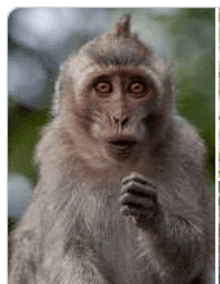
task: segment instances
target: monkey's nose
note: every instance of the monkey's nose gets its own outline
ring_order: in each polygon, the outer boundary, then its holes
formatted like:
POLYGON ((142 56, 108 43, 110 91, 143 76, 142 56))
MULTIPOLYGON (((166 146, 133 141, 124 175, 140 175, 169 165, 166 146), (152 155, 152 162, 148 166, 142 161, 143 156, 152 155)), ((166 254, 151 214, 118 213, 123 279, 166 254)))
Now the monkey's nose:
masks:
POLYGON ((113 127, 116 127, 118 133, 119 131, 119 133, 122 132, 123 129, 129 120, 129 118, 127 116, 119 117, 114 116, 112 120, 113 120, 113 127))

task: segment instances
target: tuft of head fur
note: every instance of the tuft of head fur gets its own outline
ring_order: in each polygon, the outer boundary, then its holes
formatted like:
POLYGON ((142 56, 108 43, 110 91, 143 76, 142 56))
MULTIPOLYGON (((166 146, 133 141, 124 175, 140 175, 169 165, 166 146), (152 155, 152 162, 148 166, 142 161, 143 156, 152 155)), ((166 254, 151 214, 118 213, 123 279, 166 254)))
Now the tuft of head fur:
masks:
POLYGON ((111 28, 109 33, 111 33, 118 36, 122 35, 125 36, 129 36, 130 32, 130 25, 131 19, 130 15, 122 15, 113 27, 111 28))

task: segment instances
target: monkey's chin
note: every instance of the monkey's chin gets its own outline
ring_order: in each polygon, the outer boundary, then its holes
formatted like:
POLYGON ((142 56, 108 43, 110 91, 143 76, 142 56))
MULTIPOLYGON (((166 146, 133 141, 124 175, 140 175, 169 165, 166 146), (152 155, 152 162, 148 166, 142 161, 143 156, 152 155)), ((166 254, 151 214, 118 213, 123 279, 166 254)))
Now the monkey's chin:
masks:
POLYGON ((118 161, 123 161, 128 159, 132 156, 132 152, 133 152, 137 142, 133 140, 110 140, 112 141, 108 141, 107 151, 110 157, 118 161))

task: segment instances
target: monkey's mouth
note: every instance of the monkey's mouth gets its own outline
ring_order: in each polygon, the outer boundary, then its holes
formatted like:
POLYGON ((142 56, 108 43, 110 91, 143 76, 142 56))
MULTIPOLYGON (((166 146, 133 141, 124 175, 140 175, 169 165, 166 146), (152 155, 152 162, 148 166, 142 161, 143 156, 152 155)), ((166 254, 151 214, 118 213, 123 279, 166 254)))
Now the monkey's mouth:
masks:
POLYGON ((112 147, 114 147, 118 149, 122 149, 121 150, 129 148, 134 147, 134 146, 137 142, 133 140, 114 140, 116 141, 112 140, 114 141, 108 141, 109 145, 112 147))
POLYGON ((109 140, 108 143, 108 149, 111 155, 115 157, 117 159, 125 159, 129 157, 133 148, 134 148, 137 143, 137 141, 129 139, 117 139, 113 140, 109 140))

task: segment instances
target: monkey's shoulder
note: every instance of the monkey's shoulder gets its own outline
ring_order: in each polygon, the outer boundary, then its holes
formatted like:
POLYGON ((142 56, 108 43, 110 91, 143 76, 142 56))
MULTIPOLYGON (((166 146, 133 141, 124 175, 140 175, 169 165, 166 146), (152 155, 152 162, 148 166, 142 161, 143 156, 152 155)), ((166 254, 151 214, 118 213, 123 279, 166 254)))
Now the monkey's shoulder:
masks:
POLYGON ((181 117, 176 115, 174 119, 174 130, 173 130, 175 134, 174 137, 174 141, 179 153, 184 153, 190 156, 198 161, 202 161, 203 162, 206 152, 206 148, 204 142, 201 137, 200 137, 197 129, 191 124, 181 117))

